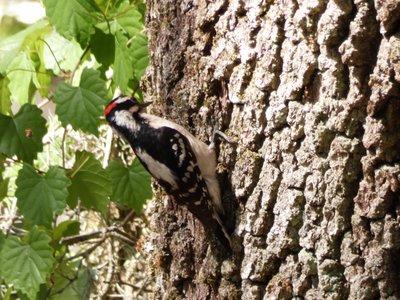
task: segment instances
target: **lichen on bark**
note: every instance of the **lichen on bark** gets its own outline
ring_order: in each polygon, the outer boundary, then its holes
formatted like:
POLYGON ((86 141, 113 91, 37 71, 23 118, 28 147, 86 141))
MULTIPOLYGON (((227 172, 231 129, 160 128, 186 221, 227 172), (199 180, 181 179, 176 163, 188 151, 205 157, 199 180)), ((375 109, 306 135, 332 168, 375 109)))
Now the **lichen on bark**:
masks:
POLYGON ((153 251, 157 299, 265 299, 302 297, 308 299, 363 299, 400 297, 400 231, 399 220, 400 132, 399 127, 400 37, 399 33, 400 5, 399 1, 363 0, 279 0, 149 1, 147 17, 150 57, 150 64, 143 84, 146 96, 156 101, 152 112, 166 117, 184 126, 204 141, 208 141, 216 125, 238 143, 234 146, 221 143, 218 148, 218 172, 229 225, 234 228, 235 250, 230 260, 210 246, 202 225, 183 209, 175 206, 164 196, 152 207, 153 251))

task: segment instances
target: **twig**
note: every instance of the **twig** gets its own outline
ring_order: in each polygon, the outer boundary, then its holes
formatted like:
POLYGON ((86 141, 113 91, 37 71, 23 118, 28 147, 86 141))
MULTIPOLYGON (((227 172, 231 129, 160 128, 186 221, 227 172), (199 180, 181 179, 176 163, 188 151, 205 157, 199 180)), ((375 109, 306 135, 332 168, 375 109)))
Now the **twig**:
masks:
POLYGON ((134 245, 137 243, 132 239, 130 238, 125 236, 125 233, 124 235, 114 232, 110 233, 115 237, 121 240, 130 245, 134 245))
POLYGON ((63 238, 60 241, 61 244, 74 244, 84 242, 91 239, 97 238, 102 235, 105 235, 106 233, 114 230, 114 226, 110 226, 112 227, 104 228, 104 229, 88 233, 87 233, 76 235, 71 236, 63 238))
POLYGON ((103 238, 90 247, 83 251, 73 256, 68 258, 67 260, 70 261, 76 259, 74 258, 83 257, 88 255, 92 252, 100 245, 105 241, 106 237, 104 236, 103 238))
MULTIPOLYGON (((146 276, 140 288, 137 292, 137 296, 141 295, 140 294, 144 289, 149 279, 149 278, 150 277, 146 276)), ((145 290, 148 291, 150 290, 145 290)))
POLYGON ((66 161, 65 144, 67 132, 67 127, 64 128, 64 133, 63 133, 61 146, 62 156, 62 164, 63 168, 65 168, 66 162, 66 161))
POLYGON ((36 106, 39 108, 41 108, 50 102, 50 100, 46 98, 46 99, 36 106))
POLYGON ((107 233, 112 233, 113 236, 118 238, 128 243, 129 244, 135 244, 135 240, 128 234, 120 229, 118 228, 122 225, 115 226, 117 225, 113 225, 113 226, 108 227, 101 230, 93 231, 93 232, 76 235, 71 236, 63 238, 60 241, 61 244, 69 244, 67 245, 85 242, 92 239, 100 237, 102 234, 104 238, 105 237, 107 233))
POLYGON ((108 164, 109 159, 111 154, 112 143, 113 137, 113 133, 111 127, 109 127, 107 131, 106 140, 105 150, 104 152, 103 167, 105 168, 108 164))
POLYGON ((108 267, 106 277, 104 281, 104 282, 106 285, 106 286, 103 290, 101 297, 102 300, 105 295, 106 295, 110 287, 110 283, 112 278, 114 273, 114 267, 115 269, 114 263, 112 258, 113 256, 114 251, 112 241, 108 246, 108 267))
POLYGON ((124 219, 118 226, 118 227, 122 227, 125 226, 128 221, 133 218, 136 212, 133 208, 129 213, 124 219))
POLYGON ((39 40, 43 41, 49 49, 56 63, 60 70, 63 74, 67 74, 66 73, 61 67, 58 61, 58 60, 55 55, 52 49, 48 43, 43 39, 39 38, 39 40))
MULTIPOLYGON (((22 161, 20 161, 11 157, 5 156, 4 157, 6 158, 5 163, 7 163, 10 167, 12 164, 13 163, 17 163, 23 166, 24 166, 24 162, 22 161)), ((32 165, 30 166, 40 174, 44 174, 46 172, 41 170, 39 169, 38 169, 32 165)))
POLYGON ((85 49, 80 58, 77 64, 71 74, 71 84, 73 80, 73 78, 82 61, 85 55, 86 55, 90 48, 90 45, 88 45, 85 49))

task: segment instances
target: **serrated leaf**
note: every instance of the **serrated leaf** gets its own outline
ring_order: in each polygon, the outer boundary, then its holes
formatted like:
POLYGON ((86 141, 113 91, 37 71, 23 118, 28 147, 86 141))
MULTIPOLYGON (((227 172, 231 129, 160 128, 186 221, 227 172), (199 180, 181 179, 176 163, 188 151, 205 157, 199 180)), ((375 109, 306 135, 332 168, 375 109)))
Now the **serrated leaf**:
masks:
POLYGON ((133 77, 133 69, 129 51, 127 45, 128 39, 121 33, 117 32, 115 36, 115 58, 113 71, 113 79, 120 88, 122 93, 126 93, 128 88, 128 82, 131 77, 133 77))
POLYGON ((96 4, 93 0, 70 0, 66 1, 52 0, 43 0, 46 10, 46 14, 51 24, 54 25, 58 32, 69 39, 74 38, 82 45, 86 44, 89 38, 92 27, 96 21, 95 14, 100 12, 96 4))
POLYGON ((106 97, 106 91, 105 82, 100 77, 100 72, 92 69, 85 68, 82 73, 79 87, 74 87, 66 83, 61 83, 58 87, 54 96, 53 99, 56 104, 56 113, 65 128, 65 126, 70 123, 75 130, 80 129, 86 132, 91 133, 97 136, 100 123, 100 117, 107 102, 106 97))
POLYGON ((8 87, 9 81, 7 77, 4 77, 0 75, 0 112, 1 114, 10 115, 11 113, 11 105, 10 92, 8 87))
POLYGON ((86 152, 77 152, 75 164, 69 173, 69 177, 71 178, 72 184, 69 188, 68 204, 71 208, 75 207, 79 198, 82 204, 87 208, 93 208, 101 212, 105 212, 109 201, 109 197, 112 192, 111 180, 107 171, 103 169, 100 162, 96 160, 93 154, 86 152))
POLYGON ((128 1, 123 1, 114 12, 115 14, 114 18, 111 14, 109 22, 103 22, 96 25, 99 28, 105 32, 115 34, 119 31, 130 37, 134 36, 143 30, 144 26, 141 13, 133 6, 130 5, 128 1))
POLYGON ((152 197, 151 178, 150 174, 146 171, 138 159, 135 159, 130 167, 125 167, 122 163, 115 161, 111 161, 108 167, 113 185, 113 199, 131 208, 134 208, 137 213, 140 213, 146 201, 152 197))
POLYGON ((7 284, 12 284, 16 290, 19 290, 26 294, 30 299, 35 299, 41 284, 45 283, 46 279, 52 268, 54 260, 51 247, 49 246, 50 238, 48 235, 34 227, 23 240, 13 236, 8 236, 4 242, 2 251, 0 253, 0 267, 2 276, 7 284))
POLYGON ((99 63, 106 67, 110 66, 113 63, 115 55, 115 40, 113 35, 104 33, 101 29, 95 28, 95 33, 91 37, 91 50, 94 55, 99 63), (104 46, 107 45, 107 47, 104 46))
POLYGON ((135 39, 133 39, 129 47, 131 58, 135 76, 137 80, 140 80, 144 73, 147 67, 149 61, 148 54, 147 38, 145 34, 141 33, 137 35, 135 39))
POLYGON ((47 69, 51 69, 55 74, 60 75, 63 70, 65 72, 71 71, 75 68, 79 61, 83 51, 79 45, 75 40, 68 40, 63 37, 55 31, 53 31, 45 36, 44 41, 45 39, 46 43, 43 49, 43 57, 46 70, 47 69), (62 69, 62 71, 60 70, 59 65, 62 69))
POLYGON ((29 55, 28 51, 25 51, 18 54, 12 61, 9 65, 7 71, 7 78, 9 79, 9 83, 8 87, 11 94, 12 99, 16 101, 21 105, 28 102, 30 97, 30 93, 29 89, 32 82, 36 76, 36 72, 34 64, 29 55))
POLYGON ((17 205, 25 220, 30 225, 40 225, 51 228, 54 215, 63 212, 66 205, 66 200, 68 196, 68 192, 67 188, 71 183, 64 170, 58 167, 51 166, 47 173, 42 176, 36 173, 32 166, 25 164, 18 174, 16 182, 17 188, 15 194, 17 198, 17 205))
POLYGON ((25 39, 28 36, 32 33, 46 26, 47 22, 42 20, 43 21, 39 21, 14 35, 11 36, 5 39, 0 41, 0 73, 4 74, 8 67, 10 63, 18 54, 21 49, 25 39))
POLYGON ((31 163, 37 156, 38 152, 42 151, 43 147, 42 139, 47 130, 45 125, 46 123, 45 119, 41 116, 42 111, 35 106, 30 104, 25 104, 14 117, 11 117, 0 114, 0 153, 3 153, 10 157, 15 155, 20 159, 26 162, 31 163))

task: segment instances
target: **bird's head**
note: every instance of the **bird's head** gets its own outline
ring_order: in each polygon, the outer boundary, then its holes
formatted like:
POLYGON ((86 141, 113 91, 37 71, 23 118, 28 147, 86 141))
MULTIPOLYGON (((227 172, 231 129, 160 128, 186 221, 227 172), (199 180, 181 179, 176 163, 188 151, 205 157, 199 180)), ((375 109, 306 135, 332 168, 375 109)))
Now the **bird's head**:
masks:
POLYGON ((135 97, 123 96, 121 95, 112 100, 106 107, 104 111, 104 116, 108 119, 117 111, 121 111, 123 110, 128 111, 132 113, 140 112, 141 110, 151 104, 153 102, 149 102, 141 103, 136 100, 135 97))

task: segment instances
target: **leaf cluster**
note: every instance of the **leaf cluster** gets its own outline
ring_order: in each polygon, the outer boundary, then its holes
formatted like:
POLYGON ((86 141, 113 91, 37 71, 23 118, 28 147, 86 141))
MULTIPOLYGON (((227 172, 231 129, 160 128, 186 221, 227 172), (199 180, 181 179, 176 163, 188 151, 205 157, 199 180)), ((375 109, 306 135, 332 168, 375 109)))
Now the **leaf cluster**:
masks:
POLYGON ((15 205, 14 215, 9 216, 9 223, 0 234, 0 298, 43 299, 85 298, 92 276, 89 266, 85 265, 82 259, 68 260, 71 255, 69 248, 62 241, 65 237, 80 234, 81 220, 58 221, 58 217, 75 210, 99 211, 106 221, 111 200, 140 214, 146 200, 152 197, 150 176, 136 158, 129 166, 116 159, 108 163, 100 162, 98 151, 78 151, 69 156, 68 130, 80 131, 84 134, 99 136, 103 109, 117 89, 126 94, 135 91, 148 63, 147 40, 144 24, 145 3, 138 0, 42 0, 46 10, 46 18, 7 38, 0 41, 0 213, 15 205), (61 163, 42 164, 40 158, 47 142, 54 134, 48 117, 36 103, 38 98, 47 99, 43 102, 55 105, 55 114, 61 124, 64 134, 58 146, 63 156, 53 160, 61 163), (74 163, 66 167, 67 157, 74 163))

